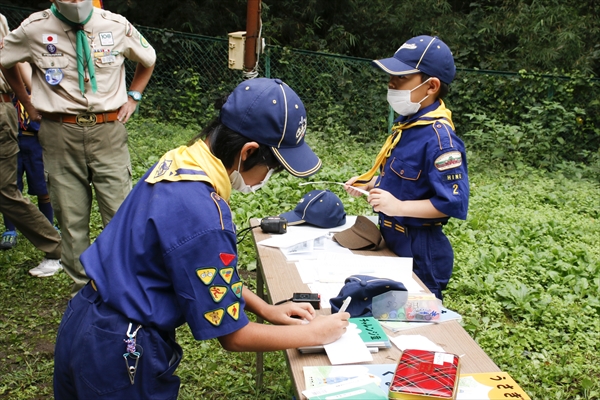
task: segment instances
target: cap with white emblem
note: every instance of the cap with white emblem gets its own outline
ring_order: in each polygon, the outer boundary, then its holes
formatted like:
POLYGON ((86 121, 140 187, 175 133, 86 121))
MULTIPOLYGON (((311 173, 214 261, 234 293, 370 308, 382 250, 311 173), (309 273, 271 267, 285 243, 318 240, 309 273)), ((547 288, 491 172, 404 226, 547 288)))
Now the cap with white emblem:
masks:
POLYGON ((229 96, 220 113, 220 121, 229 128, 254 141, 270 146, 273 153, 291 174, 298 177, 307 177, 316 173, 321 168, 321 160, 304 141, 307 124, 306 113, 303 103, 295 92, 286 84, 279 79, 256 78, 240 83, 229 96))
POLYGON ((441 40, 437 37, 423 35, 412 38, 405 42, 395 53, 393 57, 373 61, 372 65, 380 68, 384 71, 391 75, 409 75, 422 72, 432 77, 436 77, 446 84, 450 84, 454 78, 456 70, 452 54, 448 46, 441 40))

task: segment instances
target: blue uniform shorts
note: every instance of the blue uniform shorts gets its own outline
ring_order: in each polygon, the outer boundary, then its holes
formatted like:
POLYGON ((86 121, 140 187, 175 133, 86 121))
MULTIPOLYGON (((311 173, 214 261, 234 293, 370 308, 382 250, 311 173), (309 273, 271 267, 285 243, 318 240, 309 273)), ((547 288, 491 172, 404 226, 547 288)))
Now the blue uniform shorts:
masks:
POLYGON ((439 299, 443 299, 442 291, 446 288, 452 274, 454 255, 452 247, 447 237, 443 232, 441 225, 416 227, 410 226, 400 226, 396 224, 386 227, 380 218, 381 233, 388 247, 397 255, 401 257, 413 257, 413 271, 431 292, 439 299))
POLYGON ((46 185, 43 161, 42 156, 42 148, 38 140, 37 135, 33 136, 24 134, 19 136, 19 145, 17 179, 18 188, 22 191, 24 185, 23 176, 24 172, 27 180, 28 194, 39 196, 49 194, 46 185))
POLYGON ((136 370, 134 384, 131 383, 123 354, 127 352, 125 340, 130 321, 133 326, 131 333, 139 325, 104 304, 96 291, 89 282, 74 298, 70 300, 59 327, 55 350, 54 383, 54 395, 56 400, 67 399, 177 399, 181 379, 173 374, 182 357, 182 348, 174 341, 175 333, 161 331, 148 327, 143 327, 137 332, 136 342, 143 350, 136 370))

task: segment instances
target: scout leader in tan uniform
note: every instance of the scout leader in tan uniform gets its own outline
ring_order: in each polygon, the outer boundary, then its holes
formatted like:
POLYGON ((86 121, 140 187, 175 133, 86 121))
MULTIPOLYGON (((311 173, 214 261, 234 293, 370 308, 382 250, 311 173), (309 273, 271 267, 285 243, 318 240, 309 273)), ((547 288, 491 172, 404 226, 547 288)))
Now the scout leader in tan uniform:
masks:
MULTIPOLYGON (((61 268, 59 261, 61 254, 61 238, 47 218, 27 199, 23 197, 17 186, 17 156, 19 149, 17 136, 18 132, 17 114, 12 101, 12 90, 3 75, 0 71, 0 212, 4 213, 14 224, 20 232, 40 250, 47 253, 41 264, 29 271, 33 276, 51 276, 61 268)), ((9 33, 8 25, 5 17, 0 13, 0 41, 9 33)), ((20 71, 15 69, 17 77, 23 88, 20 71)))
POLYGON ((93 186, 103 223, 107 224, 131 189, 130 157, 127 146, 127 135, 124 125, 134 111, 151 76, 156 58, 155 51, 133 26, 122 16, 94 7, 91 0, 51 0, 52 8, 33 14, 5 38, 0 63, 6 70, 5 75, 32 118, 42 116, 39 137, 42 146, 50 196, 62 233, 62 265, 75 282, 72 293, 76 293, 89 280, 78 258, 90 243, 89 228, 93 186), (15 87, 14 64, 27 60, 33 67, 31 103, 26 97, 24 91, 15 87), (138 63, 129 91, 126 87, 124 62, 125 57, 138 63))

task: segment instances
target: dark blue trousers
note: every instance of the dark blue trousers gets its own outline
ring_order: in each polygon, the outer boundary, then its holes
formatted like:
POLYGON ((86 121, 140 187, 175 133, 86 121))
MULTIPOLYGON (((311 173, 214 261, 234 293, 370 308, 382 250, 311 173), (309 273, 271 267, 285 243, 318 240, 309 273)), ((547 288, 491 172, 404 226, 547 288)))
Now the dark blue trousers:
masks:
POLYGON ((399 227, 396 223, 387 228, 380 220, 381 232, 388 247, 397 255, 401 257, 413 257, 413 271, 431 292, 439 299, 443 299, 442 292, 446 287, 452 274, 454 255, 452 247, 441 226, 425 226, 421 227, 403 226, 399 227))
POLYGON ((46 183, 42 154, 42 148, 38 140, 37 136, 32 136, 24 135, 19 137, 18 171, 17 172, 17 187, 22 191, 24 186, 23 179, 24 172, 26 175, 28 190, 28 194, 37 196, 49 194, 46 183))
MULTIPOLYGON (((104 304, 89 282, 69 303, 60 325, 55 348, 54 387, 54 395, 57 400, 68 399, 177 399, 181 379, 173 374, 182 357, 182 349, 175 341, 175 333, 161 331, 148 327, 143 327, 137 332, 136 341, 143 351, 136 368, 134 384, 131 383, 123 354, 127 352, 125 341, 130 321, 132 324, 132 333, 139 325, 104 304)), ((129 365, 135 365, 130 359, 129 365)))

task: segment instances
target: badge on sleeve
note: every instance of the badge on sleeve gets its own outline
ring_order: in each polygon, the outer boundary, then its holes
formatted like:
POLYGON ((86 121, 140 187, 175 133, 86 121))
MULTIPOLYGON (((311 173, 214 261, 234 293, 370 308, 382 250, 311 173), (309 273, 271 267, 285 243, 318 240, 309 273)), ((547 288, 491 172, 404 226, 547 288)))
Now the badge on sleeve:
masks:
POLYGON ((45 44, 52 44, 56 45, 58 42, 58 36, 55 34, 43 34, 42 37, 42 43, 45 44))
POLYGON ((447 153, 443 154, 436 159, 434 163, 436 168, 440 171, 443 171, 461 166, 462 164, 462 154, 458 151, 452 151, 447 153))
POLYGON ((237 321, 239 317, 240 308, 239 303, 238 301, 227 307, 227 312, 233 319, 237 321))
POLYGON ((230 267, 221 269, 220 270, 219 272, 221 276, 227 284, 230 284, 232 278, 234 274, 234 268, 230 267))
POLYGON ((215 268, 202 268, 196 270, 197 275, 200 279, 205 285, 210 285, 216 276, 217 274, 217 269, 215 268))
POLYGON ((448 181, 463 180, 462 173, 457 173, 455 174, 447 174, 446 176, 446 180, 448 181))
POLYGON ((220 253, 220 258, 224 265, 225 266, 229 266, 231 263, 236 257, 236 255, 234 254, 224 253, 220 253))
POLYGON ((50 68, 52 69, 47 69, 45 73, 45 78, 48 84, 53 85, 51 86, 57 85, 61 82, 64 76, 63 71, 59 68, 50 68))
POLYGON ((218 327, 221 323, 224 315, 224 311, 221 307, 221 309, 212 310, 205 313, 204 312, 204 317, 213 325, 218 327))
POLYGON ((219 303, 225 296, 228 290, 228 287, 224 286, 220 286, 214 285, 209 288, 209 292, 214 302, 219 303))
POLYGON ((242 294, 243 283, 240 281, 231 285, 231 289, 235 295, 239 298, 241 298, 242 294))

